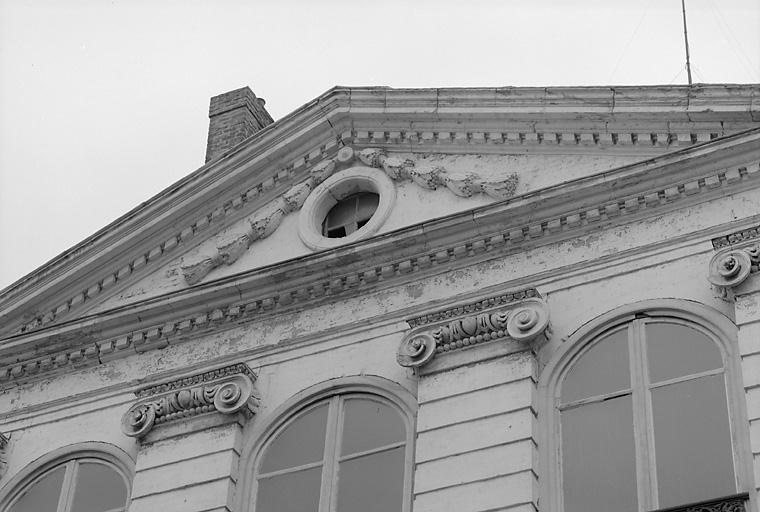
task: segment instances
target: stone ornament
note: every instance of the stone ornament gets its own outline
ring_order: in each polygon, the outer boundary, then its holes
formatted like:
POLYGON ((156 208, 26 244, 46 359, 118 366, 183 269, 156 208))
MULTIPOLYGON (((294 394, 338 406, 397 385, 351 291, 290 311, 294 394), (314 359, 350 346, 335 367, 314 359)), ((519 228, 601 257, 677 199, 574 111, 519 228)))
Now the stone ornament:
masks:
POLYGON ((140 390, 135 394, 141 399, 126 412, 122 419, 122 431, 128 436, 142 438, 156 426, 185 418, 216 412, 228 415, 240 412, 250 418, 258 409, 258 400, 254 394, 254 383, 257 376, 243 363, 223 368, 140 390))
POLYGON ((0 433, 0 476, 1 478, 4 474, 7 466, 7 462, 6 458, 7 454, 6 452, 8 444, 8 437, 1 432, 0 433))
POLYGON ((757 273, 760 262, 760 243, 754 241, 742 245, 730 246, 716 253, 710 261, 708 279, 715 286, 725 291, 728 289, 738 286, 748 279, 751 273, 757 273))
MULTIPOLYGON (((426 364, 437 354, 448 352, 490 341, 502 339, 537 344, 547 340, 550 331, 548 306, 535 292, 532 297, 512 304, 472 314, 466 314, 452 319, 450 315, 438 313, 432 316, 446 319, 442 321, 426 323, 414 329, 402 340, 397 353, 397 361, 403 367, 418 367, 426 364)), ((460 310, 474 309, 469 306, 456 308, 460 310)))
POLYGON ((187 284, 193 285, 199 282, 214 269, 224 264, 231 265, 256 241, 267 237, 277 229, 285 215, 300 210, 314 189, 337 172, 360 163, 369 167, 382 170, 392 181, 409 180, 424 188, 434 190, 440 187, 445 187, 457 196, 466 197, 481 193, 499 200, 514 196, 518 181, 517 174, 513 173, 501 180, 487 180, 474 173, 450 173, 441 167, 419 165, 412 159, 388 156, 384 149, 368 148, 357 152, 352 147, 342 147, 333 158, 323 160, 310 169, 306 180, 293 186, 284 193, 250 215, 243 227, 217 237, 214 249, 182 263, 180 267, 187 284))

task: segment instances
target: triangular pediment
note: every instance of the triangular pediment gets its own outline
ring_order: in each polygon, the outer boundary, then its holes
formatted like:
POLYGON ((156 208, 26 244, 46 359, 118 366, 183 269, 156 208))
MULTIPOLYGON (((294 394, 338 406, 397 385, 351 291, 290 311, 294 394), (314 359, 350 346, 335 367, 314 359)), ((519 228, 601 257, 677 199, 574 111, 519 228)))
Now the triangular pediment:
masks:
MULTIPOLYGON (((620 173, 639 162, 654 162, 668 155, 686 155, 671 162, 680 169, 682 158, 704 159, 705 152, 726 147, 726 136, 756 127, 759 116, 755 99, 760 88, 716 86, 700 88, 533 88, 396 90, 384 88, 336 88, 268 127, 2 292, 0 299, 0 337, 15 336, 127 305, 297 259, 302 260, 319 251, 299 237, 299 215, 304 204, 325 180, 359 167, 391 180, 397 196, 392 209, 372 236, 376 238, 496 205, 516 204, 565 183, 592 186, 585 179, 618 169, 620 173)), ((638 172, 646 174, 646 164, 638 172)))

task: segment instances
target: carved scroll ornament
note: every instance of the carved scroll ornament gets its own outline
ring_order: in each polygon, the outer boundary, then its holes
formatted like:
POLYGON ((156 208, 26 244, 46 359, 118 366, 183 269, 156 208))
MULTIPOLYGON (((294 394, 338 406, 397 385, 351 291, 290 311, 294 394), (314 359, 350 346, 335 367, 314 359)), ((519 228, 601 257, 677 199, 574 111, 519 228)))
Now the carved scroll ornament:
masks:
POLYGON ((726 290, 740 285, 753 273, 758 272, 758 267, 760 263, 760 243, 756 242, 737 246, 730 247, 716 253, 710 261, 708 279, 715 286, 725 291, 726 290))
POLYGON ((508 306, 465 316, 434 325, 426 325, 413 330, 402 341, 397 352, 397 361, 401 366, 416 367, 426 364, 437 354, 453 351, 481 343, 500 339, 536 343, 546 340, 549 332, 549 314, 548 307, 544 301, 538 298, 534 298, 508 306))
POLYGON ((232 414, 241 412, 249 416, 255 413, 258 407, 258 400, 254 394, 255 375, 245 364, 231 366, 145 389, 137 392, 138 397, 147 397, 140 400, 129 409, 122 418, 122 430, 127 436, 141 438, 158 425, 193 416, 210 413, 232 414))
POLYGON ((257 240, 266 238, 277 229, 285 216, 300 209, 309 195, 318 185, 338 171, 359 163, 381 170, 394 181, 409 180, 422 187, 433 190, 442 187, 461 197, 470 197, 475 194, 484 194, 496 199, 504 199, 514 195, 519 179, 514 172, 501 179, 484 179, 472 172, 452 173, 441 167, 418 164, 411 159, 388 156, 383 149, 369 148, 357 152, 349 147, 343 147, 334 158, 322 161, 310 169, 308 178, 257 210, 247 218, 243 228, 237 228, 214 240, 215 247, 203 251, 195 258, 182 263, 181 269, 186 282, 190 285, 198 283, 214 269, 223 264, 232 265, 257 240))

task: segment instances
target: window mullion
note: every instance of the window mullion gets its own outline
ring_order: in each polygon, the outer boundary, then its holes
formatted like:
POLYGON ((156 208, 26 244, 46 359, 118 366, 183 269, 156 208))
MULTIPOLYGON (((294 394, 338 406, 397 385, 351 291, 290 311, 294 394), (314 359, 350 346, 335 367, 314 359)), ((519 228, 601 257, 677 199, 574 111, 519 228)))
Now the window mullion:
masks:
POLYGON ((340 396, 335 396, 330 400, 328 414, 325 447, 323 458, 323 463, 319 509, 320 512, 329 512, 334 508, 333 503, 333 495, 335 488, 336 464, 339 435, 342 423, 341 419, 342 413, 342 401, 340 396))
POLYGON ((651 400, 651 394, 648 383, 649 382, 646 349, 646 319, 638 319, 632 322, 629 332, 630 340, 634 415, 634 429, 636 440, 637 467, 639 500, 639 511, 658 509, 658 492, 656 474, 656 456, 654 446, 654 435, 651 400))
POLYGON ((76 484, 78 477, 78 463, 76 460, 72 460, 67 463, 58 504, 57 512, 68 512, 71 508, 73 500, 76 484))

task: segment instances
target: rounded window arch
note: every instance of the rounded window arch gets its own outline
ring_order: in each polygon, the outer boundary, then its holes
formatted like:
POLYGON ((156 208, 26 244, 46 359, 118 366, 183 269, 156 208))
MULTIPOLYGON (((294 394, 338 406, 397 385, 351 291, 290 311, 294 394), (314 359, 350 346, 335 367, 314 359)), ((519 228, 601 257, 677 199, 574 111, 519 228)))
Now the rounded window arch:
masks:
POLYGON ((413 413, 405 396, 401 399, 387 384, 379 387, 375 384, 382 380, 364 377, 319 385, 322 391, 300 394, 280 408, 267 428, 262 432, 249 469, 248 487, 241 510, 261 512, 314 511, 350 512, 356 510, 371 512, 406 511, 410 510, 413 449, 413 413))
POLYGON ((549 421, 543 463, 549 477, 546 498, 557 512, 617 510, 631 512, 669 508, 735 494, 751 488, 746 456, 748 441, 736 352, 730 340, 735 339, 735 325, 716 311, 688 301, 664 300, 626 306, 602 316, 574 334, 541 377, 543 409, 549 421))
POLYGON ((64 447, 45 455, 22 470, 8 485, 9 492, 0 497, 0 511, 5 512, 125 512, 129 504, 133 463, 126 453, 109 444, 93 442, 64 447))

